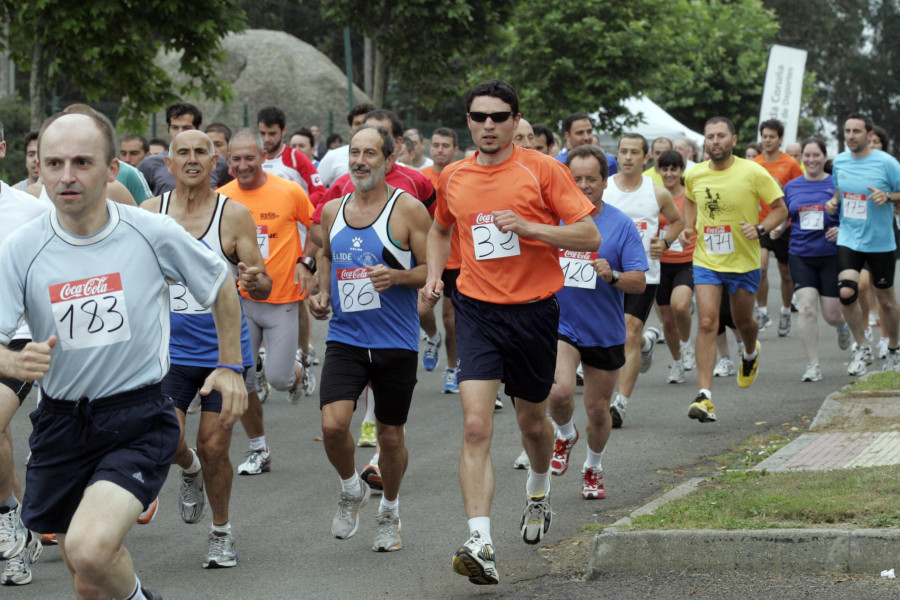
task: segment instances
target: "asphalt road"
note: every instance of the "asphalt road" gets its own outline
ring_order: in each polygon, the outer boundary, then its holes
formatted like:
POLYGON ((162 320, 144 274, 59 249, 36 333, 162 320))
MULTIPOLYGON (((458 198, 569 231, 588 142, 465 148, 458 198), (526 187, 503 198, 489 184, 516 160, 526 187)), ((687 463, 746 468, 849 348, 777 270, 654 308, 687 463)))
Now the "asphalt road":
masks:
MULTIPOLYGON (((696 597, 722 598, 895 597, 897 585, 868 577, 835 584, 836 576, 750 576, 735 574, 693 575, 649 573, 644 578, 607 575, 588 583, 581 580, 588 558, 593 524, 608 524, 689 477, 709 472, 714 463, 707 457, 722 454, 752 435, 780 432, 786 424, 799 424, 814 415, 825 395, 846 383, 847 352, 839 352, 833 328, 820 324, 823 382, 800 383, 805 363, 797 334, 779 339, 774 327, 761 334, 762 354, 759 378, 749 390, 738 389, 734 378, 716 379, 713 391, 719 422, 705 425, 686 418, 688 405, 696 394, 696 373, 689 371, 682 386, 664 383, 671 357, 665 347, 658 347, 650 371, 640 377, 622 429, 615 430, 604 458, 607 500, 583 502, 577 468, 553 482, 553 525, 546 541, 536 548, 523 544, 517 530, 524 503, 524 473, 511 467, 521 448, 511 405, 496 413, 493 451, 496 485, 492 515, 492 531, 501 579, 500 586, 475 587, 451 570, 451 557, 468 533, 456 474, 461 440, 461 412, 457 396, 440 394, 442 363, 434 373, 421 370, 406 435, 411 459, 400 497, 404 547, 399 553, 372 553, 377 499, 362 510, 359 534, 349 540, 336 540, 329 531, 341 487, 322 449, 317 394, 296 407, 288 404, 285 394, 275 392, 265 406, 267 437, 273 456, 272 471, 257 477, 235 477, 230 513, 241 561, 237 568, 210 572, 201 568, 211 516, 208 511, 201 524, 186 525, 177 512, 178 477, 174 467, 161 495, 161 511, 153 523, 133 528, 126 541, 142 581, 168 599, 397 598, 582 598, 614 595, 623 598, 696 597)), ((71 585, 57 548, 49 547, 35 566, 32 585, 4 591, 6 597, 41 599, 72 597, 71 585)), ((17 466, 23 474, 30 425, 26 415, 34 406, 34 393, 12 421, 17 466)), ((233 464, 241 463, 247 438, 238 427, 231 450, 233 464)), ((314 344, 324 354, 325 324, 315 323, 314 344)), ((356 462, 360 471, 370 457, 372 449, 358 449, 356 462)), ((584 459, 585 441, 580 441, 572 454, 576 467, 584 459)), ((358 410, 352 430, 357 433, 363 410, 358 410)), ((584 421, 583 405, 576 412, 580 430, 584 421)), ((198 419, 189 417, 189 440, 198 419)), ((778 283, 774 279, 770 297, 774 302, 778 283)))

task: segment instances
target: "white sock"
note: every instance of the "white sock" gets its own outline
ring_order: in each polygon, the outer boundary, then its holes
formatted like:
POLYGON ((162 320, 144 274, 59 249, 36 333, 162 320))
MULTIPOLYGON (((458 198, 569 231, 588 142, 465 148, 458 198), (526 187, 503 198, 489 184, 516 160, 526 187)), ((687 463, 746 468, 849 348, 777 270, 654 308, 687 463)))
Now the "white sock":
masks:
POLYGON ((759 314, 764 315, 768 315, 768 312, 767 307, 759 307, 758 312, 759 310, 759 314))
POLYGON ((690 339, 689 339, 685 341, 680 341, 680 348, 683 352, 686 349, 690 349, 691 343, 690 339))
POLYGON ((195 475, 200 472, 201 466, 198 455, 194 449, 189 449, 193 458, 191 465, 187 469, 183 469, 183 473, 186 475, 195 475))
POLYGON ((780 314, 783 315, 789 315, 791 314, 791 310, 790 306, 786 307, 781 307, 780 314))
POLYGON ((135 586, 133 590, 129 596, 124 599, 126 600, 147 600, 145 595, 144 595, 140 581, 135 574, 135 586))
POLYGON ((526 485, 526 493, 532 497, 546 495, 550 490, 550 479, 549 470, 544 473, 535 473, 533 470, 529 469, 526 485))
POLYGON ((218 525, 212 524, 211 531, 216 534, 224 535, 226 534, 230 534, 232 530, 230 523, 231 522, 227 522, 223 525, 218 525))
POLYGON ((752 361, 756 359, 757 355, 757 352, 755 347, 753 352, 749 354, 744 354, 743 359, 747 361, 752 361))
POLYGON ((653 345, 653 340, 646 336, 642 336, 643 344, 642 342, 641 351, 644 352, 649 352, 653 345))
POLYGON ((628 401, 629 401, 629 397, 626 396, 621 394, 617 394, 617 400, 622 406, 627 405, 628 401))
POLYGON ((357 472, 355 470, 353 474, 349 479, 341 479, 341 487, 343 492, 356 495, 359 494, 361 487, 361 480, 357 472))
POLYGON ((699 394, 703 394, 705 395, 707 399, 711 399, 711 390, 704 388, 699 389, 699 394))
POLYGON ((379 511, 381 513, 385 512, 389 512, 393 517, 397 516, 399 512, 399 494, 396 499, 392 501, 387 500, 383 495, 380 502, 379 511))
POLYGON ((438 344, 442 341, 442 337, 439 331, 434 335, 436 336, 430 337, 428 338, 428 342, 429 342, 433 344, 438 344))
POLYGON ((17 499, 13 493, 11 496, 2 502, 0 502, 0 507, 15 509, 19 504, 17 499))
POLYGON ((559 436, 570 439, 574 437, 576 433, 574 423, 574 419, 570 419, 570 421, 564 424, 557 426, 558 430, 559 436))
POLYGON ((266 442, 265 435, 257 437, 249 440, 250 450, 263 450, 267 448, 266 442))
POLYGON ((470 535, 476 532, 480 533, 482 539, 488 543, 492 543, 490 526, 490 517, 476 517, 474 518, 468 519, 468 523, 470 535))
POLYGON ((590 468, 594 468, 598 470, 602 470, 602 466, 601 462, 603 451, 599 452, 595 452, 588 447, 587 452, 587 456, 584 465, 584 471, 590 468))

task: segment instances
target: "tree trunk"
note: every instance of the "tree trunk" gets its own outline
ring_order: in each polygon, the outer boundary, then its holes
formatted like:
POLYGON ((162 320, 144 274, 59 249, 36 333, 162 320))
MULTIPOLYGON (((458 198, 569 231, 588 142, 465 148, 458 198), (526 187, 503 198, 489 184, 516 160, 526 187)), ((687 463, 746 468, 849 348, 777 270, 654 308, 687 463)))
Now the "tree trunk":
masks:
POLYGON ((373 40, 366 35, 364 38, 364 59, 363 63, 364 85, 364 91, 371 99, 373 95, 374 48, 375 46, 373 40))
POLYGON ((373 85, 373 93, 372 97, 374 105, 379 108, 383 107, 386 85, 387 65, 383 54, 376 46, 373 85))
POLYGON ((30 105, 31 111, 30 118, 32 130, 39 130, 44 119, 43 70, 42 60, 43 46, 40 32, 34 42, 29 85, 30 105))

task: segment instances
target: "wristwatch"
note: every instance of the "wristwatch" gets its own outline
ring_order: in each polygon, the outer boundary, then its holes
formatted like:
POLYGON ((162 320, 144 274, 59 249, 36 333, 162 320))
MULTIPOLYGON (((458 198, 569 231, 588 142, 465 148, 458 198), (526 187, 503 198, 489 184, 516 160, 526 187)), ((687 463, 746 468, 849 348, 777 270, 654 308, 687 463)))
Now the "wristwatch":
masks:
POLYGON ((664 238, 662 240, 664 243, 666 247, 666 249, 669 249, 671 247, 672 243, 668 239, 664 238))
POLYGON ((621 274, 616 270, 612 270, 611 275, 611 279, 609 283, 609 285, 613 285, 617 284, 620 280, 620 278, 621 274))
POLYGON ((760 238, 766 234, 765 228, 762 224, 758 224, 756 227, 758 234, 760 238))
POLYGON ((297 264, 302 264, 308 268, 312 274, 316 274, 316 262, 315 258, 311 257, 302 257, 298 259, 297 264))

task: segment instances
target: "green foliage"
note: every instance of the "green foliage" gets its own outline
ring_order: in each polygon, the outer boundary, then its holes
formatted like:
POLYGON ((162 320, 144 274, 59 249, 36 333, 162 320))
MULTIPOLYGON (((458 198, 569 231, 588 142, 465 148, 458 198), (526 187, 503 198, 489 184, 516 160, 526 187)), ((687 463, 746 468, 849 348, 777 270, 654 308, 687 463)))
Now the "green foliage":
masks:
POLYGON ((27 103, 17 96, 13 96, 0 100, 0 121, 3 127, 4 139, 7 144, 6 155, 0 162, 0 179, 12 185, 26 178, 24 138, 29 131, 29 112, 27 103))
POLYGON ((7 45, 20 70, 30 71, 35 47, 39 44, 43 54, 38 85, 42 96, 65 82, 71 82, 87 101, 93 102, 105 97, 121 98, 123 115, 127 125, 134 127, 141 122, 142 116, 174 100, 200 94, 212 98, 228 100, 232 89, 220 80, 216 71, 223 54, 220 40, 229 32, 242 30, 245 20, 237 0, 214 0, 201 3, 178 0, 84 0, 78 3, 59 0, 34 0, 27 2, 0 0, 0 16, 10 24, 7 45), (191 78, 188 84, 177 86, 163 70, 153 64, 153 58, 161 51, 181 52, 180 69, 191 78))

